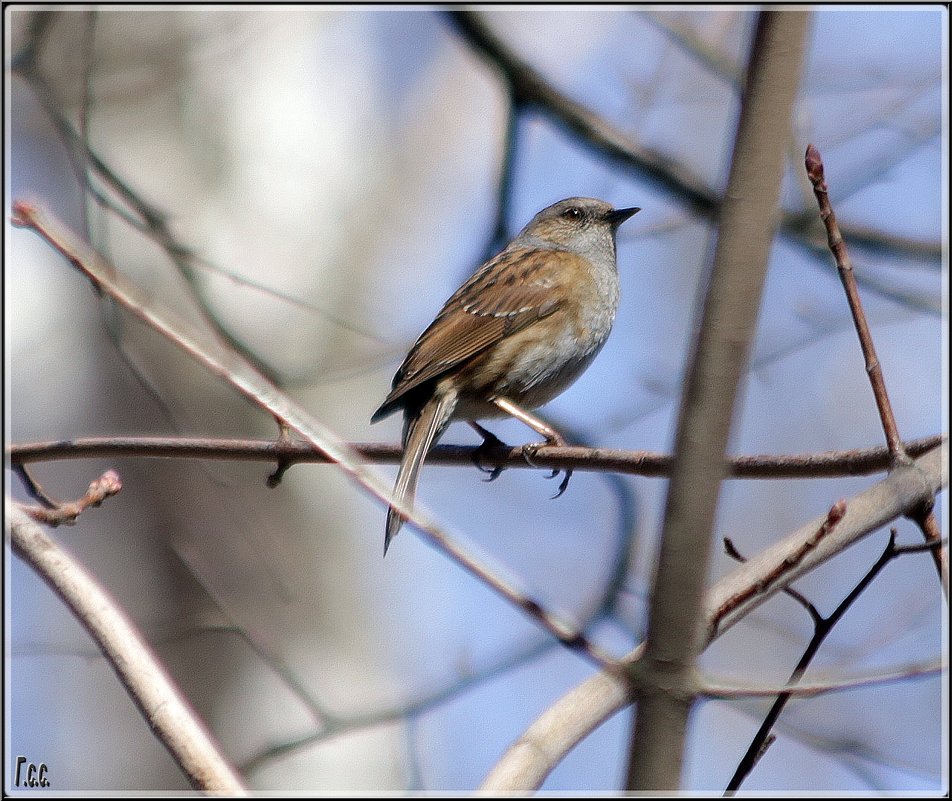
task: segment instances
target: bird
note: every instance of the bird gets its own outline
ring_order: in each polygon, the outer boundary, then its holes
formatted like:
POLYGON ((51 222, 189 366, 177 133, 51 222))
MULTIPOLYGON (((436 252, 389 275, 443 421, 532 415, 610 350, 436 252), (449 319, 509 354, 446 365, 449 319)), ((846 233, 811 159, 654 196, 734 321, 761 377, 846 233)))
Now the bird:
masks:
MULTIPOLYGON (((515 417, 546 439, 522 447, 527 462, 540 446, 567 444, 561 434, 530 412, 562 393, 580 376, 606 342, 615 318, 620 294, 616 258, 616 233, 620 225, 640 210, 636 207, 617 209, 607 202, 594 198, 570 197, 542 209, 498 254, 484 263, 456 290, 410 349, 393 378, 391 391, 370 419, 373 424, 401 409, 404 415, 402 441, 404 450, 392 497, 405 505, 413 504, 423 460, 453 420, 467 421, 484 438, 484 445, 502 443, 475 421, 488 418, 515 417)), ((387 514, 384 555, 405 519, 392 505, 387 514)), ((565 490, 572 472, 568 468, 555 498, 565 490)), ((495 478, 502 468, 494 469, 490 478, 495 478)))

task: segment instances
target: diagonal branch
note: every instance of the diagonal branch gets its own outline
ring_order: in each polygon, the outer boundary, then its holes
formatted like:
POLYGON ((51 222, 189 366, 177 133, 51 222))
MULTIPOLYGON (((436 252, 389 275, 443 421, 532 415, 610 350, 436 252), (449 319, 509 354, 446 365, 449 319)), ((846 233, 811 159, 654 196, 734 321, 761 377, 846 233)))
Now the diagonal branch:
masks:
MULTIPOLYGON (((845 511, 830 534, 804 554, 804 549, 827 520, 827 514, 808 522, 782 540, 722 577, 709 591, 703 604, 708 644, 797 578, 815 569, 863 537, 898 518, 947 486, 947 447, 929 452, 909 466, 898 468, 883 480, 845 502, 845 511), (786 572, 777 569, 799 554, 799 561, 786 572)), ((575 687, 548 708, 509 748, 482 783, 480 792, 490 794, 508 791, 528 792, 537 789, 552 770, 572 748, 605 721, 630 703, 629 686, 611 675, 599 674, 575 687)), ((624 658, 632 663, 641 658, 644 648, 643 643, 624 658)))
POLYGON ((694 210, 711 215, 720 199, 702 180, 674 160, 652 149, 637 145, 623 132, 615 128, 593 111, 554 88, 543 76, 492 32, 478 12, 454 9, 446 12, 447 18, 467 43, 500 70, 515 100, 525 106, 529 106, 578 138, 580 142, 615 162, 638 171, 640 175, 663 190, 674 195, 694 210))
POLYGON ((34 568, 55 593, 62 599, 96 642, 150 726, 188 777, 194 788, 217 794, 236 796, 247 794, 241 780, 221 754, 219 748, 164 670, 147 644, 110 597, 87 572, 66 553, 19 507, 7 500, 5 513, 12 550, 34 568))
POLYGON ((504 577, 498 567, 492 568, 457 544, 432 516, 402 500, 393 498, 387 481, 364 463, 360 456, 348 443, 302 408, 235 352, 220 345, 206 346, 190 326, 170 313, 160 313, 149 305, 137 287, 126 280, 97 253, 81 242, 70 232, 52 220, 37 207, 18 200, 13 205, 15 225, 32 229, 92 281, 95 290, 107 295, 148 326, 169 340, 212 374, 223 380, 256 405, 266 410, 283 426, 292 429, 372 495, 397 509, 431 544, 526 614, 562 643, 606 670, 618 670, 615 660, 573 627, 548 611, 517 584, 514 579, 504 577))
MULTIPOLYGON (((479 12, 453 9, 445 13, 454 28, 469 45, 499 71, 515 96, 596 153, 633 172, 663 192, 697 212, 711 218, 718 214, 720 195, 702 179, 672 157, 636 142, 587 107, 555 88, 544 76, 521 57, 490 29, 479 12)), ((941 244, 894 236, 885 236, 883 232, 851 227, 846 233, 853 242, 872 251, 939 262, 943 256, 941 244)), ((798 213, 784 213, 780 223, 782 231, 815 253, 818 240, 814 238, 813 224, 798 213)))
MULTIPOLYGON (((834 256, 840 278, 844 288, 865 361, 867 372, 892 460, 893 466, 909 463, 910 459, 903 446, 873 339, 862 304, 851 260, 830 201, 822 158, 816 147, 811 144, 806 150, 805 167, 819 205, 820 215, 827 231, 829 247, 834 256)), ((940 539, 939 528, 932 511, 933 503, 931 499, 920 508, 911 511, 910 516, 918 523, 926 541, 936 546, 931 552, 946 599, 949 591, 948 551, 938 545, 940 539)))

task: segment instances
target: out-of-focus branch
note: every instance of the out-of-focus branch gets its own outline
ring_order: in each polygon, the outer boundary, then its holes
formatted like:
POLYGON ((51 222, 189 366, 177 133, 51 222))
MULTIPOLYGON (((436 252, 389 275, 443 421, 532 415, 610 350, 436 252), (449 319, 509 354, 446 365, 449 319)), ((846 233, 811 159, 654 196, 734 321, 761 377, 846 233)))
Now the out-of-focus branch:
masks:
POLYGON ((157 333, 166 338, 211 374, 224 381, 254 404, 270 413, 281 426, 291 429, 324 454, 353 480, 375 497, 399 511, 423 537, 468 572, 521 610, 562 643, 604 669, 612 672, 618 669, 616 661, 576 629, 546 609, 511 578, 504 577, 499 567, 492 568, 461 546, 426 512, 392 496, 388 481, 365 464, 356 451, 338 435, 289 398, 237 353, 219 344, 209 345, 186 323, 171 313, 153 308, 135 285, 125 279, 96 252, 34 205, 15 200, 13 224, 33 230, 91 281, 96 291, 106 295, 157 333))
MULTIPOLYGON (((194 251, 176 240, 170 228, 167 214, 142 196, 103 159, 91 148, 84 134, 77 130, 62 112, 61 104, 39 66, 41 47, 32 36, 30 42, 12 60, 12 70, 29 83, 67 149, 71 161, 81 184, 97 202, 115 213, 127 223, 154 241, 164 249, 183 278, 196 302, 196 308, 212 331, 235 350, 240 353, 260 371, 273 378, 273 370, 226 326, 217 317, 205 297, 201 282, 196 280, 195 264, 198 260, 194 251), (93 177, 102 182, 119 200, 115 203, 93 183, 93 177)), ((49 11, 34 12, 34 18, 53 17, 49 11)))
POLYGON ((15 504, 6 500, 7 530, 13 552, 26 561, 67 605, 97 644, 134 702, 195 789, 220 795, 243 796, 247 794, 241 780, 222 755, 219 748, 154 656, 150 648, 104 589, 15 504))
POLYGON ((703 181, 674 160, 656 151, 637 145, 625 134, 612 126, 600 116, 556 89, 536 70, 519 56, 491 31, 478 12, 455 9, 446 12, 447 17, 466 42, 500 71, 514 97, 523 104, 531 107, 574 135, 584 144, 619 164, 636 170, 640 176, 657 185, 694 209, 709 215, 716 207, 719 198, 703 181))
POLYGON ((692 685, 695 660, 703 646, 703 627, 699 625, 721 480, 725 477, 724 460, 732 422, 737 415, 735 401, 756 327, 769 256, 776 227, 780 188, 810 17, 808 10, 760 10, 752 46, 728 182, 721 208, 719 232, 699 332, 682 397, 656 575, 652 586, 645 652, 638 665, 637 676, 655 686, 639 690, 628 767, 627 790, 672 791, 679 787, 688 716, 696 697, 692 685))
POLYGON ((635 12, 638 17, 651 25, 679 47, 681 51, 694 59, 707 71, 713 73, 732 86, 738 95, 742 92, 744 79, 741 65, 733 60, 715 47, 710 46, 687 25, 680 25, 664 18, 658 11, 651 7, 641 7, 635 12))
MULTIPOLYGON (((577 138, 580 143, 634 173, 695 211, 712 218, 719 212, 720 195, 704 181, 670 156, 635 142, 586 106, 575 101, 554 87, 544 76, 521 57, 490 29, 479 12, 456 9, 447 12, 448 18, 462 38, 497 70, 519 99, 577 138)), ((942 244, 886 234, 879 231, 851 228, 845 232, 852 242, 871 251, 938 262, 942 257, 942 244)), ((812 222, 797 214, 784 214, 779 229, 813 251, 820 243, 820 233, 812 222)))
POLYGON ((810 698, 834 692, 839 692, 920 678, 930 678, 947 670, 948 666, 944 661, 938 660, 919 662, 879 671, 868 675, 814 680, 814 681, 781 687, 747 687, 723 684, 708 680, 701 680, 699 693, 711 699, 766 698, 778 695, 796 698, 810 698))
POLYGON ((520 121, 523 111, 523 106, 514 93, 509 93, 505 135, 502 145, 502 152, 496 191, 496 210, 492 233, 483 254, 483 260, 487 260, 504 247, 511 237, 508 227, 509 214, 511 207, 516 160, 518 145, 520 121))

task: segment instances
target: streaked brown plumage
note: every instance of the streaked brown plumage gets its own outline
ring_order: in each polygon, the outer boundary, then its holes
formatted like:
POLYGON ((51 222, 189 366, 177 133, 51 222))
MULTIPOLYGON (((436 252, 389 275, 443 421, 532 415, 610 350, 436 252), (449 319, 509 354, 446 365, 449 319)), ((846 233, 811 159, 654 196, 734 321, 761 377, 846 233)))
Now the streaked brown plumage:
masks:
MULTIPOLYGON (((559 434, 529 412, 563 392, 581 373, 604 344, 614 319, 619 295, 615 253, 615 230, 639 208, 615 210, 603 201, 586 198, 570 198, 543 209, 498 255, 488 261, 448 299, 439 313, 415 343, 393 379, 392 390, 372 417, 373 423, 402 408, 404 412, 404 453, 393 496, 409 503, 413 499, 424 457, 452 420, 474 420, 514 415, 546 438, 548 444, 565 444, 559 434)), ((404 520, 392 507, 388 512, 385 552, 404 520)))

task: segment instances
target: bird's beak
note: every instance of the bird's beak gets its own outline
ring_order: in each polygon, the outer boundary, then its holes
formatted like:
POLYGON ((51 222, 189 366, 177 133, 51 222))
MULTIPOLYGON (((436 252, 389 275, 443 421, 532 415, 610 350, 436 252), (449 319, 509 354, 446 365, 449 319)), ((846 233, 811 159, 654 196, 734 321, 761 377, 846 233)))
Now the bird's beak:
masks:
POLYGON ((637 207, 620 209, 609 212, 606 216, 613 228, 617 229, 622 223, 641 210, 641 209, 637 207))

